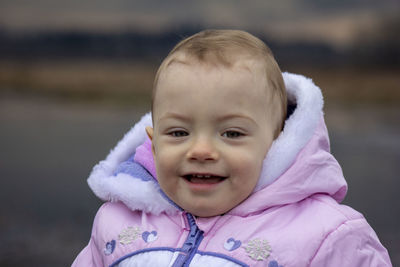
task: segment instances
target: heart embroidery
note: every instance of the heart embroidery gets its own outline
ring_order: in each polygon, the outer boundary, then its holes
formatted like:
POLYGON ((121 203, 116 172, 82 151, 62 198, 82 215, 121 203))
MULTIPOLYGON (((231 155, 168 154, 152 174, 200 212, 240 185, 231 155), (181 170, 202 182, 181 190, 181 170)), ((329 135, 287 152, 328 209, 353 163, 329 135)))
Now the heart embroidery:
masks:
POLYGON ((155 241, 158 238, 157 233, 156 231, 150 231, 152 232, 146 231, 142 233, 142 238, 146 243, 150 243, 155 241))
POLYGON ((269 262, 268 267, 284 267, 281 265, 279 265, 277 261, 273 260, 274 261, 269 262))
POLYGON ((231 251, 235 250, 240 247, 242 243, 241 242, 240 240, 236 240, 233 238, 229 238, 224 244, 224 248, 229 251, 231 251))
POLYGON ((104 253, 105 255, 109 255, 112 254, 115 248, 116 242, 117 241, 113 240, 111 241, 106 243, 106 245, 104 249, 104 253))

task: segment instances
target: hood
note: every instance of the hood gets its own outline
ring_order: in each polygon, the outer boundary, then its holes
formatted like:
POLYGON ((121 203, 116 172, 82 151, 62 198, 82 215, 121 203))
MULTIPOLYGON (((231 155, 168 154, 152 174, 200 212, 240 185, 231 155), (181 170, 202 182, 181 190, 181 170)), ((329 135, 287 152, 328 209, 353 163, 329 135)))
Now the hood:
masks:
MULTIPOLYGON (((335 158, 331 155, 328 134, 323 117, 323 98, 320 90, 311 80, 300 75, 285 73, 283 75, 290 105, 296 107, 285 122, 284 129, 272 145, 264 161, 259 181, 252 195, 228 213, 243 216, 274 206, 294 203, 314 194, 321 193, 331 195, 338 203, 345 197, 347 186, 340 167, 335 158)), ((147 151, 148 160, 141 161, 143 169, 150 174, 145 177, 136 174, 144 171, 116 172, 124 162, 133 157, 138 147, 142 155, 147 153, 142 145, 148 139, 144 127, 152 125, 150 114, 146 114, 122 139, 106 158, 94 167, 88 179, 89 186, 98 197, 105 201, 120 201, 133 210, 140 210, 156 214, 163 212, 171 214, 176 212, 180 209, 166 197, 159 187, 157 180, 153 178, 155 173, 152 155, 147 151)))

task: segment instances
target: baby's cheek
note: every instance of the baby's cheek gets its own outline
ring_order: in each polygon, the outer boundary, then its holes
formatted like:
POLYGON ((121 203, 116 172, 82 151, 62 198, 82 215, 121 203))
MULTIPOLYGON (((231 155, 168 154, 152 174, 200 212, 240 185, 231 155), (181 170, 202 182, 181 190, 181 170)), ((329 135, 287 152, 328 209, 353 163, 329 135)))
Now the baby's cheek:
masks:
POLYGON ((242 157, 239 157, 236 164, 234 164, 234 170, 240 178, 240 182, 247 184, 256 184, 258 180, 259 176, 261 172, 262 160, 260 163, 260 160, 255 158, 256 157, 242 155, 242 157))

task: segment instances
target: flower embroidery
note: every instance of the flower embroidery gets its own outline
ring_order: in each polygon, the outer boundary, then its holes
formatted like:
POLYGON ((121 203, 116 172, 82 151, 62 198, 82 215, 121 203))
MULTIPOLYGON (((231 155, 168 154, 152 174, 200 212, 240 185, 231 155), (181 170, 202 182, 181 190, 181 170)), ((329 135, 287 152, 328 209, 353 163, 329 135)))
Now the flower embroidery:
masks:
POLYGON ((124 245, 130 244, 131 243, 140 236, 141 236, 141 231, 139 227, 131 227, 131 226, 121 231, 121 232, 118 237, 120 243, 124 245))
POLYGON ((267 240, 263 239, 255 238, 257 239, 250 240, 244 248, 246 251, 249 257, 253 259, 253 260, 262 261, 268 258, 270 254, 271 250, 271 248, 267 240))

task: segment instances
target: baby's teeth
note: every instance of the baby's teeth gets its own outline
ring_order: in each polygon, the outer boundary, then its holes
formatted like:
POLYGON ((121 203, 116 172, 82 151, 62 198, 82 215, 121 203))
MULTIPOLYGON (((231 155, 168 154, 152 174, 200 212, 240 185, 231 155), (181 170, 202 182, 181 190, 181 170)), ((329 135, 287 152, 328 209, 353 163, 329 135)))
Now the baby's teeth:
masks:
POLYGON ((209 178, 212 176, 208 175, 193 175, 197 178, 209 178))

